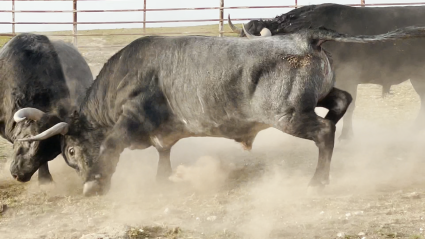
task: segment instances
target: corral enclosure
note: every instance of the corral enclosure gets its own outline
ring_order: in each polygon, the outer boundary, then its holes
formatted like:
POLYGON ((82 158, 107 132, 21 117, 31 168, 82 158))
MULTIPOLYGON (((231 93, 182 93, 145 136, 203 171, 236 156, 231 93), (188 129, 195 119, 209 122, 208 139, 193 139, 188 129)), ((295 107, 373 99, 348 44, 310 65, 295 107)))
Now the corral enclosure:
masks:
MULTIPOLYGON (((0 238, 75 238, 79 239, 116 238, 332 238, 425 238, 425 197, 424 152, 425 134, 411 127, 420 107, 419 98, 408 80, 391 88, 391 95, 381 98, 381 86, 360 84, 354 117, 354 127, 355 139, 351 142, 336 142, 331 169, 331 183, 322 194, 309 193, 306 187, 317 165, 317 149, 313 142, 292 137, 272 129, 261 132, 256 139, 251 152, 244 151, 240 145, 230 140, 215 138, 192 138, 181 140, 173 149, 171 157, 173 170, 180 176, 171 177, 175 184, 166 188, 158 186, 154 181, 158 155, 154 149, 132 151, 127 150, 122 154, 108 196, 83 198, 81 180, 60 156, 49 164, 56 185, 39 187, 36 173, 30 183, 20 183, 13 180, 8 169, 11 145, 0 139, 0 238)), ((171 27, 138 29, 120 29, 84 30, 77 33, 96 36, 78 36, 79 49, 88 62, 95 77, 110 56, 134 39, 146 34, 201 34, 219 35, 219 25, 208 25, 171 27)), ((53 39, 74 40, 70 32, 44 32, 53 39)), ((228 25, 223 24, 224 36, 230 36, 228 25)), ((341 121, 338 125, 336 136, 340 135, 341 121)), ((290 9, 282 8, 282 13, 290 9)), ((295 3, 285 2, 288 6, 295 3)), ((319 115, 325 113, 319 109, 319 115)))

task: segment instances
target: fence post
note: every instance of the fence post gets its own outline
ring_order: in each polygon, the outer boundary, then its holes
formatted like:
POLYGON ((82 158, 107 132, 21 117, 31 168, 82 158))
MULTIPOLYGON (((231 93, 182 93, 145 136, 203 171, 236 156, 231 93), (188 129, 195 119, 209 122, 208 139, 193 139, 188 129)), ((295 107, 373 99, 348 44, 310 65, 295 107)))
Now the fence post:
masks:
POLYGON ((143 33, 146 33, 146 14, 147 0, 144 0, 143 16, 143 33))
POLYGON ((76 48, 78 44, 77 39, 77 0, 73 0, 73 32, 72 30, 73 38, 73 43, 76 48))
POLYGON ((295 8, 297 8, 297 0, 295 0, 295 8))
POLYGON ((15 0, 12 0, 12 33, 14 37, 15 35, 15 0))
POLYGON ((219 17, 220 20, 219 25, 219 37, 223 37, 223 33, 224 17, 224 0, 220 0, 220 4, 219 17))

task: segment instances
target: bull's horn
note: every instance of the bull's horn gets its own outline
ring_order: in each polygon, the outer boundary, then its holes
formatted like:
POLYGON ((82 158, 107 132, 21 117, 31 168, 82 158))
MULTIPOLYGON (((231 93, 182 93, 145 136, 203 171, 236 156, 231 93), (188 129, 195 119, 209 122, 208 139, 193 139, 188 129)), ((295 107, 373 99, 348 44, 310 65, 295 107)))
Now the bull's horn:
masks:
POLYGON ((45 113, 43 111, 33 108, 23 108, 19 110, 14 114, 14 121, 18 123, 26 119, 27 118, 33 120, 40 120, 45 113))
POLYGON ((233 24, 231 21, 230 16, 230 14, 228 14, 228 21, 229 25, 233 32, 240 34, 242 33, 242 29, 237 27, 234 25, 233 24))
POLYGON ((69 126, 67 123, 63 122, 61 122, 48 129, 41 133, 35 136, 27 138, 22 139, 18 139, 18 141, 38 141, 42 140, 47 139, 58 134, 60 134, 64 135, 68 132, 68 128, 69 126))
POLYGON ((251 34, 247 32, 243 24, 243 30, 245 34, 247 37, 247 38, 252 39, 256 38, 260 38, 260 36, 256 36, 251 34))
POLYGON ((271 31, 267 28, 263 28, 260 33, 261 36, 264 37, 272 36, 272 35, 271 31))

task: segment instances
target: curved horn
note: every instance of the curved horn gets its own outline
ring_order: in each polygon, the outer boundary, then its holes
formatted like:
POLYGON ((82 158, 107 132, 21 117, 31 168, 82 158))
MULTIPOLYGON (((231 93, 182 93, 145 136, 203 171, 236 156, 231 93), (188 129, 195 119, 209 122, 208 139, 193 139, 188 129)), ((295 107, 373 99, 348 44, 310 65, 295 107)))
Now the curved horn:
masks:
POLYGON ((14 121, 18 123, 26 119, 27 118, 33 120, 39 120, 45 114, 43 111, 33 108, 23 108, 19 110, 14 114, 14 121))
POLYGON ((243 30, 248 39, 260 38, 260 36, 256 36, 251 34, 247 32, 243 24, 243 30))
POLYGON ((233 24, 231 21, 230 16, 230 14, 228 14, 228 21, 229 25, 233 32, 240 34, 242 33, 242 29, 237 27, 234 25, 233 24))
POLYGON ((58 134, 60 134, 65 135, 68 131, 69 126, 68 123, 62 122, 61 122, 48 129, 41 133, 35 136, 27 138, 21 139, 16 139, 19 141, 38 141, 42 140, 47 139, 58 134))
POLYGON ((261 36, 264 37, 272 36, 272 35, 271 31, 267 28, 263 28, 260 33, 261 36))

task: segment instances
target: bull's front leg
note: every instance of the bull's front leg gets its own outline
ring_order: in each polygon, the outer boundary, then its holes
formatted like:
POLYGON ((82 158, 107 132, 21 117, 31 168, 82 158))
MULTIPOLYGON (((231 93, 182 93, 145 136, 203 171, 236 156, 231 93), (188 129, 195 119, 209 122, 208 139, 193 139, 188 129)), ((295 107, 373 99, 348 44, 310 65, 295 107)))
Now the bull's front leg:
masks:
POLYGON ((414 89, 417 93, 419 95, 421 104, 419 112, 415 121, 414 124, 413 130, 418 133, 418 130, 423 130, 425 127, 425 83, 423 79, 419 78, 411 78, 410 81, 414 89))
POLYGON ((38 181, 40 185, 44 185, 48 184, 53 183, 53 179, 52 176, 49 171, 48 162, 46 162, 39 167, 38 172, 38 181))
POLYGON ((171 176, 172 172, 171 164, 170 160, 171 148, 166 148, 168 149, 158 149, 159 157, 157 172, 156 178, 157 182, 168 182, 168 178, 171 176))
POLYGON ((105 139, 101 145, 98 157, 95 160, 89 167, 88 173, 84 184, 83 193, 85 196, 89 196, 98 194, 101 195, 105 194, 109 191, 110 187, 111 181, 112 176, 115 171, 117 164, 119 160, 120 154, 125 148, 123 142, 119 139, 118 134, 113 133, 105 139))
POLYGON ((89 196, 95 194, 106 194, 109 190, 112 176, 115 171, 121 153, 133 143, 140 142, 140 138, 147 135, 141 124, 132 119, 122 116, 121 116, 113 128, 101 144, 98 157, 89 168, 85 181, 83 194, 89 196))

